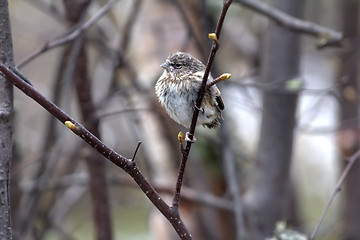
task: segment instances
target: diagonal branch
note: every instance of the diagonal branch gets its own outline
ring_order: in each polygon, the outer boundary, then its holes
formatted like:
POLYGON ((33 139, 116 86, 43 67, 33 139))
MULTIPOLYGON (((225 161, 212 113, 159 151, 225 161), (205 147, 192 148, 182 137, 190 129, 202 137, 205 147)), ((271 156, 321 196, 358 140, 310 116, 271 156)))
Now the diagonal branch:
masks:
POLYGON ((100 140, 79 123, 73 119, 52 102, 44 97, 44 96, 33 87, 24 81, 12 71, 2 63, 0 63, 0 72, 2 72, 10 82, 39 104, 60 121, 63 123, 77 135, 97 151, 116 165, 121 168, 129 174, 149 199, 169 221, 181 239, 186 240, 191 240, 193 239, 182 220, 177 212, 174 212, 172 208, 164 201, 155 189, 144 176, 136 165, 136 162, 117 153, 115 151, 108 147, 100 140))
POLYGON ((102 7, 92 18, 83 24, 80 25, 69 33, 51 42, 47 42, 41 47, 26 58, 17 64, 19 68, 25 65, 43 53, 53 48, 55 48, 61 46, 74 40, 78 37, 84 32, 86 31, 92 26, 108 12, 114 4, 118 2, 120 0, 110 0, 107 4, 102 7))
POLYGON ((328 211, 336 195, 341 189, 341 187, 350 170, 354 164, 360 157, 360 148, 356 153, 351 156, 348 163, 344 169, 331 196, 325 208, 322 213, 316 226, 310 238, 310 240, 313 240, 315 237, 320 227, 320 226, 324 219, 326 214, 328 211))
POLYGON ((235 2, 239 3, 265 16, 281 25, 286 28, 296 31, 312 35, 318 38, 317 47, 321 48, 333 45, 340 46, 341 42, 343 39, 343 35, 342 33, 320 25, 302 20, 287 14, 263 2, 254 0, 235 0, 235 2))
MULTIPOLYGON (((194 112, 190 128, 190 139, 194 135, 197 121, 202 101, 206 90, 207 82, 210 71, 214 58, 219 46, 217 38, 219 38, 224 20, 228 9, 233 1, 231 0, 224 0, 222 11, 218 21, 215 33, 215 39, 211 38, 213 42, 211 50, 206 67, 199 92, 196 102, 196 107, 194 108, 194 112)), ((183 155, 176 184, 175 191, 173 198, 172 206, 174 211, 177 213, 179 204, 181 188, 183 180, 185 169, 192 143, 188 140, 186 146, 183 152, 183 155)))

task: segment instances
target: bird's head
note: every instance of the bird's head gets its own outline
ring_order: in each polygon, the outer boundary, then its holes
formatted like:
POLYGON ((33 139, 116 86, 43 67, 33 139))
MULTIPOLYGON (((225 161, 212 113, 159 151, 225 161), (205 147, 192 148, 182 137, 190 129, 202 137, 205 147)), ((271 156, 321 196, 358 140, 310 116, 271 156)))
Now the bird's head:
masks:
POLYGON ((204 71, 205 67, 203 63, 197 59, 191 56, 190 54, 182 52, 177 52, 170 55, 163 64, 159 65, 163 68, 176 79, 180 78, 180 80, 182 76, 188 76, 194 73, 204 71))

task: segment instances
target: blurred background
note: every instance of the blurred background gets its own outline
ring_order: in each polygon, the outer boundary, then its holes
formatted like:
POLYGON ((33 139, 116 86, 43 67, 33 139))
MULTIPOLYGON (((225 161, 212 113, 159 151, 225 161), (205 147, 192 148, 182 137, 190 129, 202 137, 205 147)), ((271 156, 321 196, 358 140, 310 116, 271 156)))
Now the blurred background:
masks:
MULTIPOLYGON (((292 229, 308 234, 312 232, 347 160, 358 148, 358 44, 359 0, 337 0, 299 1, 293 4, 283 0, 263 1, 314 23, 344 32, 346 37, 341 48, 331 47, 318 50, 315 37, 282 29, 263 16, 236 2, 232 4, 226 17, 220 39, 220 47, 211 71, 214 77, 227 72, 233 74, 230 80, 218 83, 225 105, 221 129, 211 130, 199 126, 196 130, 197 143, 193 145, 185 175, 184 187, 180 210, 183 220, 195 239, 261 239, 272 236, 276 222, 283 221, 292 229)), ((131 158, 138 143, 142 142, 136 160, 141 171, 160 192, 170 205, 181 155, 177 138, 178 131, 188 131, 170 119, 158 102, 154 93, 154 85, 163 71, 160 66, 171 52, 186 51, 206 63, 211 46, 207 34, 214 31, 222 6, 222 0, 181 1, 177 0, 120 0, 93 26, 73 41, 45 51, 37 57, 25 63, 25 59, 35 51, 65 35, 95 15, 108 2, 104 0, 9 0, 15 62, 38 90, 98 136, 110 147, 125 157, 131 158)), ((15 144, 11 175, 12 222, 15 239, 125 239, 130 240, 179 239, 170 225, 123 170, 98 155, 85 143, 19 90, 15 90, 15 144), (102 222, 112 234, 102 235, 97 227, 102 222), (94 213, 101 209, 110 215, 102 220, 94 213)), ((358 180, 360 168, 357 163, 351 171, 343 189, 337 196, 319 231, 317 239, 360 239, 360 216, 358 180)))

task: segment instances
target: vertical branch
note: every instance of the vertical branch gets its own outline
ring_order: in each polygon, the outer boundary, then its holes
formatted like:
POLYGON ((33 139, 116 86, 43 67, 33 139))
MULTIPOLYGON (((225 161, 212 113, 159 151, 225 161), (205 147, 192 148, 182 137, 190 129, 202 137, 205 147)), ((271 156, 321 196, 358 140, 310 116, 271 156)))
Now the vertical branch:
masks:
MULTIPOLYGON (((45 130, 43 138, 42 136, 43 142, 40 151, 40 156, 37 161, 39 164, 34 172, 34 179, 41 179, 43 186, 49 183, 48 179, 50 179, 55 169, 57 159, 52 157, 53 153, 58 151, 60 142, 57 126, 56 118, 49 115, 48 122, 44 128, 45 130)), ((41 200, 43 196, 43 190, 35 188, 28 192, 23 197, 22 195, 21 203, 17 209, 18 213, 16 222, 19 234, 19 236, 27 236, 27 232, 32 229, 35 222, 42 222, 42 224, 50 224, 45 215, 39 215, 39 207, 42 202, 41 200)), ((65 63, 69 60, 70 49, 66 48, 62 54, 57 73, 55 83, 50 92, 53 93, 53 100, 56 105, 60 103, 63 88, 61 86, 63 81, 65 70, 65 63)), ((38 230, 38 234, 42 234, 41 230, 38 230)), ((47 228, 45 226, 42 230, 47 228)))
MULTIPOLYGON (((10 174, 9 176, 10 168, 10 164, 12 157, 12 147, 13 143, 12 139, 13 119, 13 85, 8 81, 4 75, 0 74, 0 196, 0 227, 1 239, 12 239, 12 232, 10 214, 10 174)), ((0 0, 0 62, 8 66, 13 66, 13 55, 11 31, 8 8, 8 0, 0 0)))
MULTIPOLYGON (((68 64, 69 77, 74 78, 77 96, 81 112, 85 127, 97 137, 100 138, 99 123, 98 119, 94 116, 96 112, 92 97, 90 80, 88 76, 87 57, 85 49, 84 35, 80 35, 72 44, 72 49, 71 58, 68 64)), ((105 163, 99 156, 98 152, 91 152, 86 161, 90 177, 89 187, 92 201, 93 217, 93 221, 95 225, 97 239, 106 240, 112 239, 112 235, 110 213, 105 170, 105 163)), ((77 24, 85 12, 90 0, 75 1, 73 0, 64 0, 67 19, 73 25, 77 24)))
MULTIPOLYGON (((194 135, 197 119, 206 88, 207 81, 214 58, 219 46, 218 41, 221 31, 222 27, 227 11, 231 4, 233 0, 224 0, 222 11, 218 21, 215 33, 217 39, 214 39, 211 50, 206 67, 199 92, 196 102, 196 107, 194 108, 194 112, 190 128, 190 138, 194 135)), ((174 211, 178 211, 179 202, 181 189, 182 184, 186 165, 192 143, 188 141, 184 150, 176 184, 175 191, 173 198, 172 205, 174 211)))
MULTIPOLYGON (((260 137, 258 149, 252 173, 250 174, 250 178, 248 190, 245 196, 246 204, 255 220, 250 227, 250 231, 253 239, 264 239, 272 234, 276 223, 284 214, 284 205, 288 198, 289 178, 292 154, 293 134, 295 123, 295 116, 297 104, 297 93, 287 91, 286 85, 287 81, 295 77, 299 74, 300 40, 298 35, 270 21, 266 34, 264 51, 262 58, 263 62, 262 77, 264 82, 268 84, 272 84, 273 88, 263 93, 263 108, 260 137)), ((297 17, 302 16, 305 1, 272 0, 271 2, 285 12, 297 17)))

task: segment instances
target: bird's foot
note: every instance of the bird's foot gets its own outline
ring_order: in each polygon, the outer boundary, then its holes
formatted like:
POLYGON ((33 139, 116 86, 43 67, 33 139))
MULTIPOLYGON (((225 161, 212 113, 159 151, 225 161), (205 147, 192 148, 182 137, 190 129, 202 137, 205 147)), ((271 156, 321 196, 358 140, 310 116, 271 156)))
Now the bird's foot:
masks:
POLYGON ((204 109, 202 107, 198 108, 200 107, 197 107, 195 100, 194 103, 194 109, 196 109, 203 113, 204 113, 204 109))
POLYGON ((190 132, 186 132, 185 139, 185 141, 193 143, 195 143, 197 140, 194 135, 189 133, 190 132))

